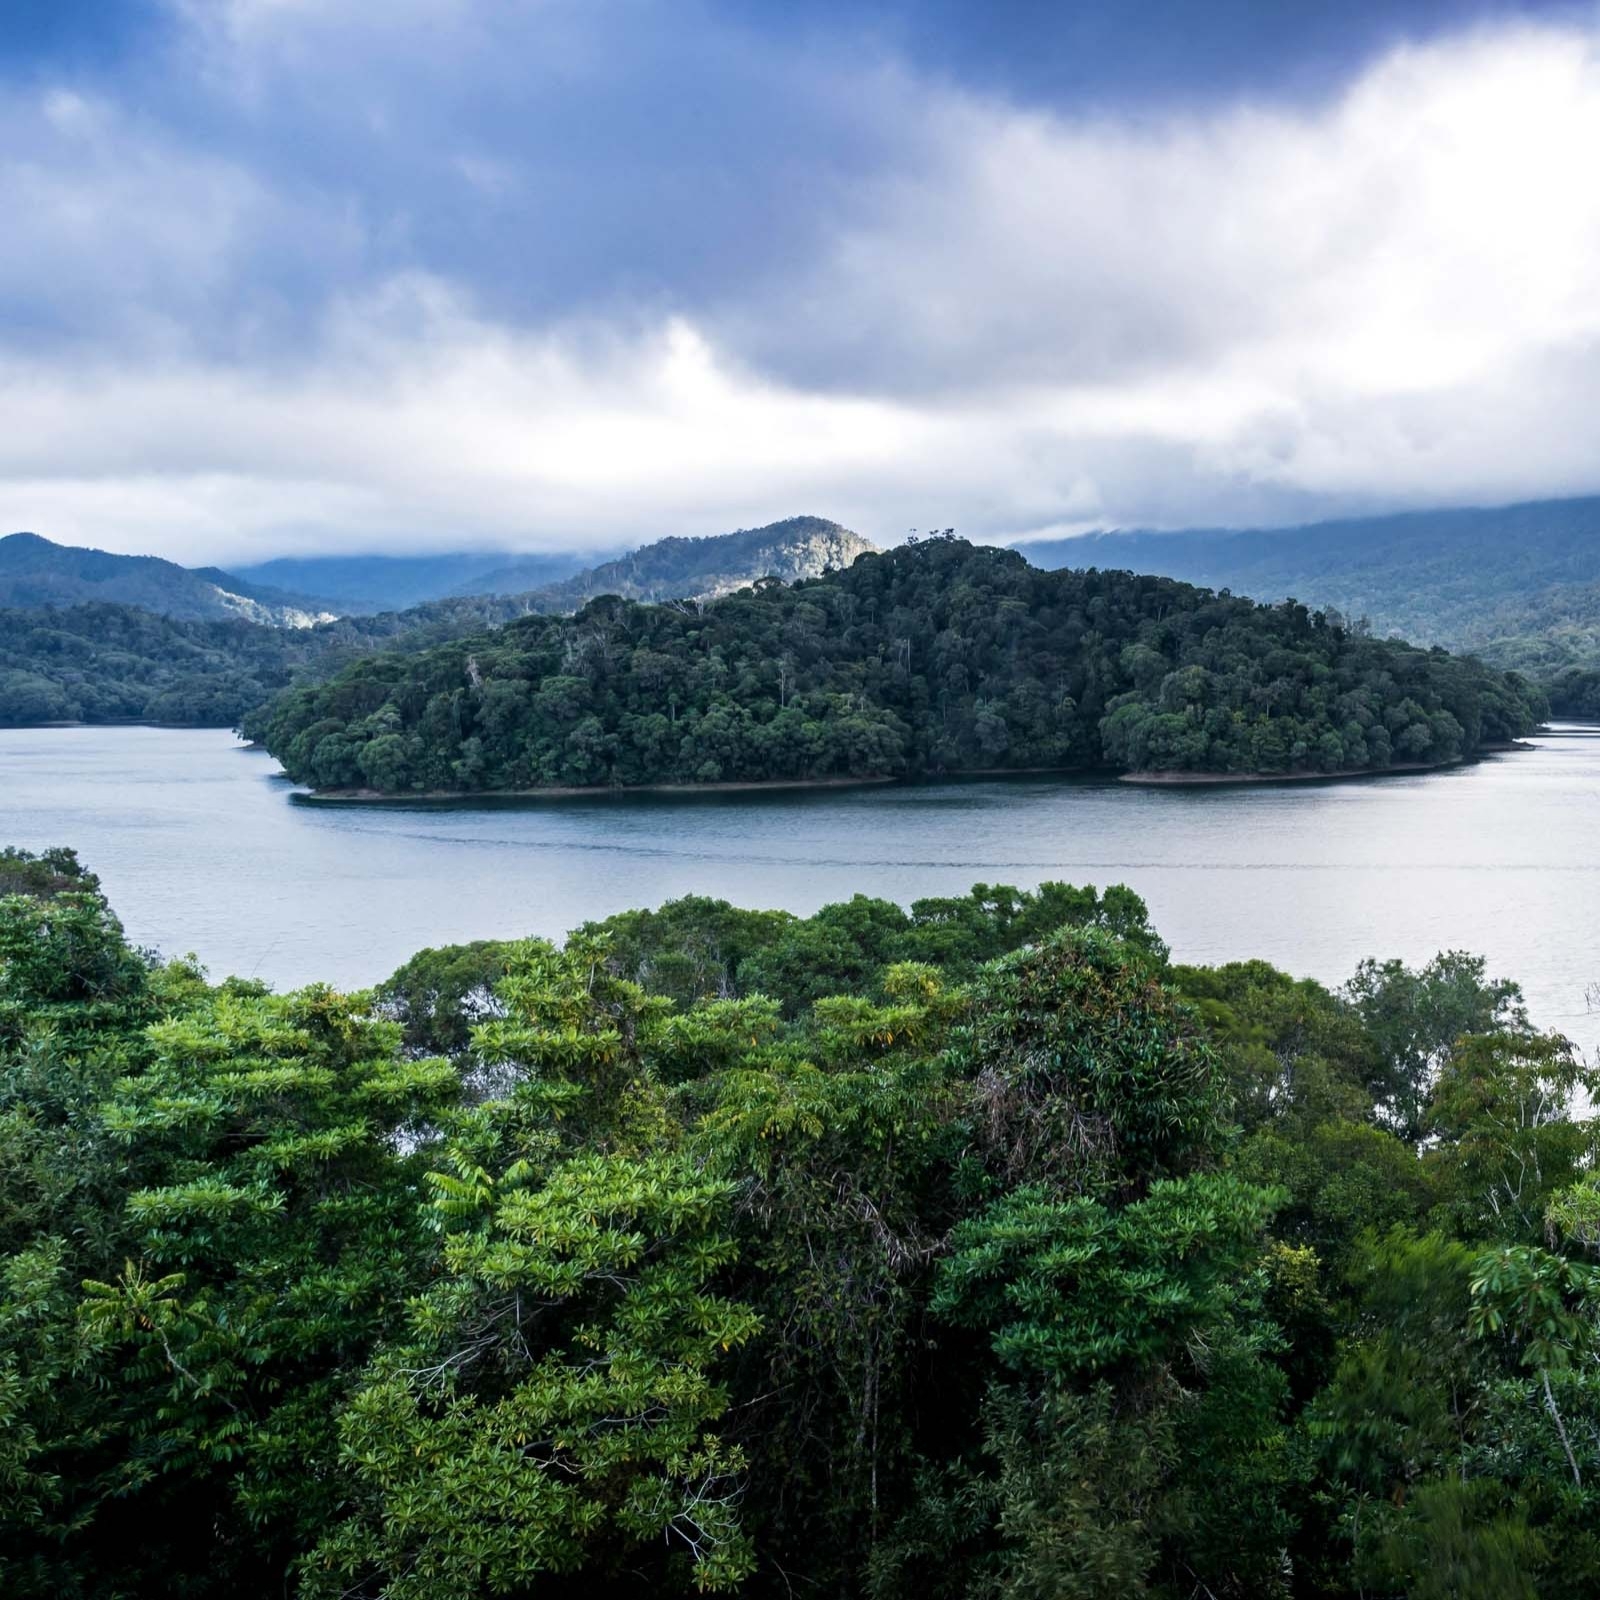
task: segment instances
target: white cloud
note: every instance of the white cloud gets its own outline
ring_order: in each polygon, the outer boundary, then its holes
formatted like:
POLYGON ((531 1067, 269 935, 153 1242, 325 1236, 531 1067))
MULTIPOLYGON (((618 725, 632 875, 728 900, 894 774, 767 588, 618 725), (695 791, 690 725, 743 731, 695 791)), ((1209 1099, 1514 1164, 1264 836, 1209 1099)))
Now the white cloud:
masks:
POLYGON ((945 503, 997 494, 1001 514, 1033 519, 1072 496, 1072 486, 1041 479, 1013 419, 802 391, 769 382, 722 359, 689 323, 675 320, 628 340, 594 328, 525 336, 475 320, 436 282, 408 280, 336 313, 316 361, 275 380, 235 369, 174 363, 131 370, 118 364, 70 375, 17 363, 0 369, 0 392, 27 399, 0 435, 0 520, 127 551, 159 547, 184 559, 249 557, 281 548, 324 549, 330 527, 349 543, 554 545, 721 531, 809 506, 850 517, 885 538, 899 538, 909 520, 934 521, 945 503))
MULTIPOLYGON (((782 273, 752 272, 748 289, 650 300, 623 319, 578 305, 522 324, 477 290, 468 266, 398 271, 371 239, 393 225, 230 160, 192 153, 116 109, 60 91, 0 110, 17 154, 0 160, 0 202, 31 219, 25 240, 0 244, 0 293, 84 335, 57 343, 0 333, 0 524, 120 548, 219 560, 344 545, 558 544, 713 531, 806 509, 840 517, 881 539, 933 522, 992 537, 1090 525, 1258 520, 1362 506, 1461 502, 1600 490, 1591 419, 1600 403, 1600 32, 1526 27, 1481 32, 1390 55, 1329 103, 1302 110, 1241 107, 1138 125, 1071 121, 929 87, 915 99, 926 125, 888 164, 848 185, 848 217, 782 273), (248 332, 272 307, 245 280, 250 256, 280 242, 319 272, 308 336, 276 350, 248 332), (240 338, 184 339, 185 319, 233 294, 240 338)), ((526 176, 509 153, 472 137, 446 157, 489 206, 520 194, 526 176)), ((283 32, 319 6, 253 0, 234 7, 235 33, 283 32)))

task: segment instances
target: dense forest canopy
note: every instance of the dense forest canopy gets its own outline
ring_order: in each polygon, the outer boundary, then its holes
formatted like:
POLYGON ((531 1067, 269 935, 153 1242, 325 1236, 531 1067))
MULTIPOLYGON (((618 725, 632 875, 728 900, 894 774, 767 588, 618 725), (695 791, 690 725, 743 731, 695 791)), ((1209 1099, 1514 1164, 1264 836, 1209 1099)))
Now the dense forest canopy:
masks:
POLYGON ((1458 952, 1416 968, 1369 960, 1336 992, 1257 963, 1175 967, 1129 891, 989 886, 903 908, 861 897, 804 919, 693 899, 588 925, 567 939, 425 951, 373 994, 269 990, 131 949, 92 875, 62 851, 0 858, 0 1590, 21 1600, 232 1600, 822 1594, 884 1600, 1312 1600, 1586 1600, 1600 1588, 1600 1216, 1592 1074, 1564 1040, 1531 1029, 1516 988, 1458 952))
POLYGON ((529 614, 528 597, 481 597, 432 601, 405 611, 346 617, 307 628, 288 629, 245 621, 189 621, 163 616, 136 606, 99 602, 56 609, 0 610, 0 725, 25 726, 58 721, 163 723, 200 727, 235 728, 253 711, 292 682, 326 676, 353 658, 380 648, 415 651, 529 614))
POLYGON ((157 722, 206 727, 229 727, 292 681, 295 671, 319 659, 328 642, 320 630, 287 630, 241 621, 187 621, 164 617, 132 606, 96 603, 53 610, 0 610, 0 725, 32 725, 62 721, 103 722, 157 722))
POLYGON ((296 779, 323 788, 407 792, 524 790, 541 786, 788 780, 1030 768, 1168 770, 1214 773, 1325 773, 1447 762, 1528 731, 1544 710, 1539 695, 1520 680, 1468 660, 1374 639, 1296 604, 1272 607, 1124 572, 1038 571, 1016 554, 942 536, 859 559, 847 570, 789 587, 772 581, 704 605, 648 606, 602 598, 571 618, 531 618, 425 652, 359 659, 327 682, 293 689, 246 724, 296 779))

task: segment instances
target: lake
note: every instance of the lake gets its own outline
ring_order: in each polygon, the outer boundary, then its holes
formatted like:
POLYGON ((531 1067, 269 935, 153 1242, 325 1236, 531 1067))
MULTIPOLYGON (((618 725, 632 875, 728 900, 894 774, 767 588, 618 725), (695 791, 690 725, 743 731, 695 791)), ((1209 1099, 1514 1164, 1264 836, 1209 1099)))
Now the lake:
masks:
POLYGON ((1133 886, 1180 961, 1213 962, 1258 955, 1297 974, 1340 983, 1365 954, 1423 960, 1444 947, 1476 950, 1524 986, 1536 1020, 1594 1048, 1600 1027, 1584 996, 1600 975, 1600 728, 1557 726, 1521 751, 1441 773, 1283 787, 1144 790, 1111 782, 1029 777, 805 792, 601 797, 492 807, 325 807, 298 803, 272 758, 219 731, 113 728, 0 730, 0 844, 72 846, 99 876, 133 939, 172 954, 194 951, 214 974, 256 975, 282 988, 319 978, 354 987, 380 980, 419 947, 486 937, 559 934, 583 920, 693 892, 805 913, 858 892, 900 900, 964 890, 977 880, 1030 887, 1045 879, 1133 886))

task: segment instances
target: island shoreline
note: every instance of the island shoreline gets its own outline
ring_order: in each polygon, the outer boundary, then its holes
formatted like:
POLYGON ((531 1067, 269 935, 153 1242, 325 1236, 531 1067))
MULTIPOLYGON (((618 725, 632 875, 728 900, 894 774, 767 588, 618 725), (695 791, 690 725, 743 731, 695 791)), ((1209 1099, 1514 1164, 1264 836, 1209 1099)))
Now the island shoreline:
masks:
POLYGON ((900 775, 622 785, 552 786, 519 790, 467 791, 426 791, 398 795, 374 790, 299 790, 289 797, 297 804, 324 806, 458 806, 482 803, 505 805, 624 796, 682 796, 802 792, 1023 777, 1079 778, 1154 788, 1197 788, 1259 786, 1304 782, 1329 783, 1443 771, 1473 763, 1488 756, 1533 749, 1526 741, 1514 740, 1484 746, 1470 756, 1439 763, 1397 763, 1385 768, 1293 773, 1121 772, 1105 767, 1045 767, 966 769, 958 772, 900 775))

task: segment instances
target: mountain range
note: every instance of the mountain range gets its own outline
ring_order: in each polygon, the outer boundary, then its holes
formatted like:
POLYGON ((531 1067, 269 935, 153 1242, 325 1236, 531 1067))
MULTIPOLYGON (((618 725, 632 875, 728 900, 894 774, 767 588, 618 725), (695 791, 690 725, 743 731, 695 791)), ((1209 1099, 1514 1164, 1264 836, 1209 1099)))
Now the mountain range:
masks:
POLYGON ((409 556, 377 555, 286 557, 234 568, 238 577, 251 584, 325 597, 347 616, 402 610, 443 598, 526 591, 570 577, 592 563, 594 555, 571 551, 515 557, 502 550, 409 556))
MULTIPOLYGON (((235 725, 245 713, 295 680, 322 677, 356 655, 421 649, 526 616, 574 611, 595 594, 614 593, 637 599, 705 599, 771 575, 790 580, 820 576, 873 547, 859 536, 823 518, 799 517, 765 527, 701 539, 669 539, 555 584, 518 593, 447 594, 401 610, 337 615, 341 601, 313 601, 210 569, 192 571, 165 561, 64 547, 30 534, 0 540, 0 725, 66 721, 160 721, 204 726, 235 725)), ((336 589, 376 581, 453 586, 460 574, 440 558, 350 558, 336 571, 313 562, 279 567, 284 577, 334 576, 336 589)), ((540 570, 534 557, 512 569, 503 553, 466 586, 515 570, 524 578, 540 570)))
POLYGON ((1029 561, 1044 568, 1095 567, 1147 572, 1270 601, 1291 597, 1368 621, 1376 632, 1486 655, 1500 664, 1547 671, 1600 655, 1600 497, 1525 502, 1498 508, 1445 509, 1259 530, 1212 528, 1173 532, 1113 531, 1019 546, 1029 561))
MULTIPOLYGON (((571 612, 603 593, 638 601, 707 600, 769 575, 791 581, 850 566, 870 543, 834 521, 804 516, 704 539, 668 538, 592 567, 575 553, 511 557, 500 551, 412 557, 360 556, 279 560, 232 572, 57 545, 32 533, 0 539, 0 722, 140 716, 138 694, 123 693, 123 677, 161 690, 161 718, 227 720, 293 678, 322 675, 356 654, 424 648, 529 615, 571 612), (110 619, 117 608, 136 610, 152 622, 211 627, 219 632, 167 637, 134 618, 110 619), (99 647, 109 629, 121 639, 120 653, 99 647)), ((1132 570, 1270 601, 1290 597, 1422 644, 1439 644, 1536 677, 1563 715, 1600 716, 1600 497, 1353 519, 1290 528, 1109 531, 1019 547, 1034 566, 1132 570)))
POLYGON ((0 538, 0 606, 21 610, 67 607, 100 602, 128 605, 182 621, 244 620, 277 627, 308 627, 339 615, 330 602, 244 581, 216 568, 189 569, 158 557, 121 555, 92 549, 60 545, 29 531, 0 538))
POLYGON ((800 516, 753 529, 702 538, 669 537, 593 567, 573 552, 510 557, 505 552, 416 557, 366 556, 279 559, 229 573, 213 568, 189 569, 157 557, 124 555, 57 544, 32 532, 0 538, 0 608, 27 611, 95 603, 121 604, 182 621, 248 620, 270 626, 307 627, 341 618, 396 614, 399 626, 379 625, 377 635, 450 620, 470 610, 475 622, 494 623, 531 612, 552 613, 576 609, 598 594, 613 593, 635 600, 706 599, 735 590, 767 575, 791 582, 847 565, 874 545, 827 518, 800 516))

